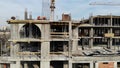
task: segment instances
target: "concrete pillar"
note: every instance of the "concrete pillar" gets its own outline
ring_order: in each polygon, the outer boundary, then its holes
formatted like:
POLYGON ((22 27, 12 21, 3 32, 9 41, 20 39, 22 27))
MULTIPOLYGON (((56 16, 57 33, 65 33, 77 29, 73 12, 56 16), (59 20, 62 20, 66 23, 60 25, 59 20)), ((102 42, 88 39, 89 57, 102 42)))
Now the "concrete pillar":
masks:
POLYGON ((20 61, 16 61, 16 63, 14 63, 10 64, 10 68, 20 68, 20 61))
POLYGON ((90 35, 89 43, 89 47, 92 48, 93 46, 93 28, 91 28, 90 31, 89 37, 90 35))
POLYGON ((72 68, 72 62, 73 61, 69 60, 69 65, 68 63, 69 67, 70 68, 72 68))
POLYGON ((71 58, 72 52, 72 22, 69 22, 69 42, 68 49, 69 47, 68 52, 69 58, 71 58))
POLYGON ((0 68, 2 68, 2 64, 0 64, 0 68))
MULTIPOLYGON (((89 35, 90 36, 89 43, 89 47, 92 48, 93 46, 93 28, 90 28, 89 35)), ((92 26, 93 24, 93 14, 91 14, 90 19, 89 21, 92 26)))
POLYGON ((93 24, 93 14, 91 14, 90 17, 89 21, 92 26, 93 24))
POLYGON ((41 28, 42 26, 41 30, 41 34, 43 35, 41 35, 43 42, 41 42, 41 57, 49 57, 50 45, 50 40, 49 42, 50 36, 50 25, 46 24, 42 24, 41 28))
POLYGON ((73 38, 73 42, 72 47, 72 52, 73 52, 77 51, 78 45, 78 28, 77 26, 74 30, 73 28, 73 36, 72 34, 73 38))
POLYGON ((42 42, 41 45, 41 60, 40 64, 41 68, 50 68, 49 56, 50 46, 50 42, 42 42))
POLYGON ((78 40, 73 40, 72 43, 72 51, 73 53, 77 51, 78 49, 78 40))
POLYGON ((114 61, 114 68, 117 68, 117 61, 114 61))
POLYGON ((13 24, 10 24, 11 29, 9 30, 11 30, 10 34, 11 32, 10 36, 11 34, 11 39, 13 39, 14 38, 13 33, 14 31, 13 24))
POLYGON ((41 38, 44 40, 49 40, 50 38, 50 25, 48 24, 42 24, 41 27, 41 38))
POLYGON ((16 64, 10 64, 10 68, 16 68, 16 64))
POLYGON ((42 24, 41 27, 41 37, 43 41, 42 43, 41 41, 41 57, 40 68, 50 68, 49 54, 50 52, 50 40, 49 42, 50 36, 50 25, 48 24, 42 24))
POLYGON ((98 65, 97 61, 95 64, 95 68, 99 68, 98 65))
POLYGON ((41 42, 41 59, 49 59, 50 47, 50 42, 41 42))
MULTIPOLYGON (((112 48, 112 38, 110 38, 110 48, 112 48)), ((112 33, 112 28, 110 28, 110 33, 112 33)))
MULTIPOLYGON (((108 38, 108 47, 111 48, 112 48, 112 37, 108 38)), ((111 27, 108 31, 108 33, 112 33, 113 32, 111 27)))
POLYGON ((10 56, 13 57, 14 55, 14 43, 13 42, 9 43, 11 44, 10 49, 10 56))
POLYGON ((110 38, 110 47, 112 50, 112 38, 110 38))
POLYGON ((26 63, 24 63, 24 68, 28 68, 28 64, 26 63))
MULTIPOLYGON (((112 23, 113 17, 112 19, 112 14, 109 15, 111 15, 110 22, 110 26, 112 26, 112 25, 113 21, 112 23)), ((110 38, 110 48, 112 48, 112 38, 110 38)), ((113 31, 111 27, 110 29, 110 33, 114 32, 113 31)))
POLYGON ((91 62, 90 63, 90 68, 94 68, 93 64, 95 63, 91 62))
MULTIPOLYGON (((93 28, 90 28, 89 37, 90 35, 89 43, 89 47, 92 48, 93 46, 93 35, 94 31, 93 33, 93 28)), ((89 22, 90 22, 91 25, 93 25, 93 14, 91 13, 89 22)))
POLYGON ((17 56, 19 49, 19 44, 14 43, 16 42, 11 42, 11 49, 10 47, 11 51, 10 49, 11 53, 10 52, 11 57, 15 57, 14 58, 17 56))
POLYGON ((17 24, 11 24, 11 39, 17 39, 19 35, 19 31, 18 33, 19 29, 19 25, 17 24))
POLYGON ((69 63, 65 62, 64 61, 63 68, 68 68, 68 64, 69 63))
POLYGON ((47 61, 41 60, 40 64, 40 68, 50 68, 50 61, 47 61))
POLYGON ((16 44, 12 47, 14 47, 14 57, 17 57, 19 50, 19 44, 16 44))
POLYGON ((111 13, 110 16, 111 14, 110 22, 110 26, 112 26, 112 25, 113 21, 112 23, 113 18, 111 13))
POLYGON ((11 45, 11 56, 14 56, 16 51, 15 50, 14 46, 13 45, 17 42, 14 40, 19 38, 19 31, 18 33, 19 29, 19 24, 11 24, 11 40, 12 38, 13 42, 11 42, 12 47, 11 45))
POLYGON ((17 61, 16 64, 16 68, 20 68, 21 66, 20 65, 20 61, 17 61))

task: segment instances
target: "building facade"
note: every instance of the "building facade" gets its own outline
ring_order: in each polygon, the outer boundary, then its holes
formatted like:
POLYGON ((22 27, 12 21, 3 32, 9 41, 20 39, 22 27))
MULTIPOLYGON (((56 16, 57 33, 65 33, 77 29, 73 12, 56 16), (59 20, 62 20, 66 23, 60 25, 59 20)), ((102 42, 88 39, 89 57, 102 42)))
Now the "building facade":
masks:
POLYGON ((119 49, 120 35, 120 16, 117 16, 108 15, 104 16, 92 16, 88 19, 80 21, 71 21, 69 17, 69 20, 54 21, 44 20, 8 20, 8 24, 10 24, 11 28, 11 38, 9 39, 10 45, 10 56, 1 56, 0 65, 1 68, 119 68, 120 66, 120 60, 119 62, 120 56, 119 58, 120 53, 119 49))

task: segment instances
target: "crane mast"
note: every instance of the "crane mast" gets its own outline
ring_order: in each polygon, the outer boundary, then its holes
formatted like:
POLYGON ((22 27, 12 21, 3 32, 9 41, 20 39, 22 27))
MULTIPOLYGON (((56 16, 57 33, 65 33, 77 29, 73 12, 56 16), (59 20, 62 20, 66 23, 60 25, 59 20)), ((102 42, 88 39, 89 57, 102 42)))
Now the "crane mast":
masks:
POLYGON ((50 20, 53 21, 54 19, 54 14, 55 4, 55 0, 51 0, 50 10, 51 8, 50 16, 50 20))
POLYGON ((42 16, 44 16, 48 18, 46 19, 53 20, 54 20, 54 14, 55 4, 55 0, 42 0, 42 16))

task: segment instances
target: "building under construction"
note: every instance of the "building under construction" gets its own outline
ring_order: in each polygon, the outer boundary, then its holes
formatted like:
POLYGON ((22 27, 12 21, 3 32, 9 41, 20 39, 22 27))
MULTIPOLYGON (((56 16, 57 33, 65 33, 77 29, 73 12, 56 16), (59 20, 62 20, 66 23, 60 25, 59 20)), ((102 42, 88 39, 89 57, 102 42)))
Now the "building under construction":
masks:
MULTIPOLYGON (((43 16, 38 16, 37 19, 32 19, 32 14, 28 19, 28 15, 26 10, 25 12, 25 18, 26 19, 22 20, 15 19, 15 17, 11 17, 11 18, 12 19, 7 21, 11 28, 10 30, 10 34, 9 33, 8 36, 10 35, 10 39, 9 37, 3 40, 5 40, 5 41, 1 41, 1 43, 4 42, 9 38, 7 42, 9 45, 7 49, 5 46, 3 50, 3 46, 7 43, 1 44, 0 49, 1 50, 0 55, 0 68, 120 68, 120 20, 120 16, 106 15, 90 16, 89 19, 85 19, 80 21, 73 21, 70 14, 62 14, 62 19, 57 21, 54 21, 54 10, 55 8, 54 3, 55 5, 54 0, 51 0, 51 6, 50 4, 51 12, 50 19, 46 19, 50 17, 46 17, 46 12, 43 16)), ((3 37, 5 33, 6 32, 3 32, 3 37)), ((46 10, 44 7, 43 11, 46 10)))
MULTIPOLYGON (((87 19, 79 21, 75 21, 71 20, 71 15, 69 14, 63 14, 61 20, 57 21, 52 21, 48 20, 44 17, 40 17, 40 15, 36 20, 26 18, 25 16, 25 20, 18 20, 13 17, 9 20, 7 21, 9 25, 10 23, 11 28, 10 32, 11 38, 9 39, 10 45, 10 55, 2 55, 1 53, 0 62, 0 68, 120 68, 120 60, 119 62, 120 56, 119 58, 120 52, 120 25, 120 16, 107 15, 103 16, 97 15, 99 16, 91 16, 87 19)), ((26 17, 26 12, 25 15, 26 17)))

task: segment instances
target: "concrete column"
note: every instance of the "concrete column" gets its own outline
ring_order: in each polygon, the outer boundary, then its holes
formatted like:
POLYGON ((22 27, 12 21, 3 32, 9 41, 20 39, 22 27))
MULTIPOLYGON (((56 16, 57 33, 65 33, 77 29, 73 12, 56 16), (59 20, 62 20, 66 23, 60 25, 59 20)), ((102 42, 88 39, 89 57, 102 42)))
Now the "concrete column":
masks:
POLYGON ((114 68, 117 68, 117 61, 114 61, 114 68))
POLYGON ((0 64, 0 68, 2 68, 2 64, 0 64))
POLYGON ((112 50, 112 38, 110 38, 110 47, 112 50))
POLYGON ((72 22, 69 22, 69 42, 68 49, 69 47, 68 51, 69 57, 70 58, 72 54, 72 22))
POLYGON ((91 28, 90 31, 89 37, 90 35, 89 44, 90 48, 94 47, 93 46, 93 28, 91 28))
MULTIPOLYGON (((89 37, 90 35, 89 43, 89 47, 92 48, 93 46, 93 28, 90 28, 90 32, 89 37)), ((89 21, 92 26, 93 24, 93 14, 91 14, 90 19, 89 21)))
POLYGON ((49 58, 50 46, 50 40, 49 42, 50 36, 50 25, 46 24, 44 24, 40 27, 42 27, 41 30, 41 34, 43 35, 41 35, 43 42, 41 42, 41 57, 42 59, 49 58))
POLYGON ((95 63, 91 62, 90 63, 90 68, 94 68, 93 64, 95 63))
POLYGON ((17 57, 19 50, 19 44, 16 44, 12 47, 14 47, 14 56, 17 57))
MULTIPOLYGON (((112 14, 109 15, 111 15, 110 22, 110 26, 112 26, 112 25, 113 21, 112 23, 113 17, 112 19, 112 14)), ((112 38, 110 38, 110 48, 112 48, 112 38)), ((111 27, 110 29, 110 33, 112 33, 113 32, 111 27)))
POLYGON ((28 64, 26 63, 24 63, 24 68, 28 68, 28 64))
POLYGON ((68 68, 68 64, 69 63, 65 62, 64 61, 63 68, 68 68))
POLYGON ((11 24, 11 39, 17 39, 19 35, 19 31, 18 33, 19 29, 19 25, 17 24, 11 24))
POLYGON ((95 64, 95 68, 99 68, 98 65, 97 61, 95 64))
POLYGON ((72 68, 72 62, 73 61, 69 60, 69 65, 68 63, 69 67, 70 68, 72 68))
MULTIPOLYGON (((110 48, 112 48, 112 38, 110 38, 110 48)), ((112 33, 112 28, 110 28, 110 33, 112 33)))
POLYGON ((50 61, 47 61, 41 60, 40 64, 40 68, 50 68, 50 61))
POLYGON ((10 56, 13 57, 14 55, 14 43, 13 42, 9 43, 11 44, 10 49, 10 56))
POLYGON ((17 68, 16 65, 17 64, 10 64, 10 68, 17 68))
POLYGON ((72 43, 72 51, 73 53, 77 51, 78 49, 78 40, 73 40, 72 43))
POLYGON ((112 25, 113 21, 112 23, 113 18, 111 13, 110 16, 111 14, 110 22, 110 26, 112 26, 112 25))
POLYGON ((48 24, 42 24, 41 27, 41 38, 44 40, 49 40, 50 38, 50 25, 48 24))
POLYGON ((12 42, 11 45, 11 54, 10 52, 11 57, 16 57, 19 50, 19 45, 14 42, 12 42))
POLYGON ((72 47, 72 52, 73 52, 77 51, 78 45, 78 28, 77 26, 74 30, 73 28, 73 36, 72 34, 73 38, 73 41, 72 44, 73 42, 72 47))
POLYGON ((16 64, 16 68, 20 68, 21 66, 20 65, 20 61, 17 61, 16 64))
POLYGON ((41 42, 41 59, 49 59, 50 47, 50 42, 41 42))
MULTIPOLYGON (((16 63, 10 64, 10 68, 20 68, 20 61, 16 61, 16 63)), ((24 68, 25 68, 25 67, 24 66, 24 68)))
POLYGON ((91 12, 89 21, 92 26, 93 24, 93 14, 91 12))
POLYGON ((10 24, 11 29, 9 30, 11 30, 10 35, 11 35, 11 39, 13 39, 14 38, 13 33, 14 31, 13 24, 10 24))
POLYGON ((40 68, 50 68, 50 63, 49 59, 50 55, 49 57, 50 49, 50 40, 49 42, 50 36, 50 25, 48 24, 42 24, 41 27, 41 35, 43 42, 41 42, 41 57, 40 68))
MULTIPOLYGON (((90 28, 90 32, 89 37, 90 35, 89 43, 89 47, 92 48, 93 46, 93 37, 92 39, 93 35, 93 28, 90 28)), ((90 15, 90 20, 89 21, 92 26, 93 24, 93 14, 90 15)))

